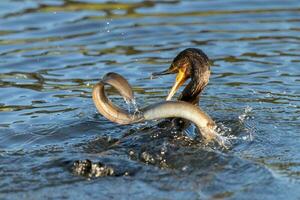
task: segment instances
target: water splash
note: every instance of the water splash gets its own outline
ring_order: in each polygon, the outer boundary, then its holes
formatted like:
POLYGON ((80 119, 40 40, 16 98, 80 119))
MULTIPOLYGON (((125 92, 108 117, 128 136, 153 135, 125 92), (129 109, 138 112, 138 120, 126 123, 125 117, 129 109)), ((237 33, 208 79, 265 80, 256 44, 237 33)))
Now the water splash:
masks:
POLYGON ((229 148, 233 145, 232 144, 230 140, 230 138, 225 135, 224 134, 219 127, 220 126, 216 126, 212 131, 216 137, 215 136, 215 140, 222 148, 227 149, 231 149, 229 148))
POLYGON ((230 135, 232 133, 232 129, 231 128, 226 126, 226 125, 220 122, 220 123, 217 124, 217 126, 216 131, 217 131, 219 135, 223 136, 227 136, 226 137, 230 135))
POLYGON ((131 102, 135 112, 140 112, 137 104, 134 98, 131 102))
POLYGON ((250 141, 250 142, 254 140, 254 136, 253 135, 255 132, 255 127, 249 120, 249 119, 253 119, 252 112, 253 108, 249 106, 245 106, 243 113, 239 115, 237 121, 239 128, 243 128, 246 133, 246 135, 241 135, 237 136, 234 132, 236 132, 230 127, 226 126, 223 122, 219 122, 215 130, 220 137, 227 143, 232 144, 236 141, 240 141, 241 140, 246 141, 250 141))
POLYGON ((231 128, 227 127, 226 126, 222 124, 221 128, 219 125, 218 125, 214 131, 215 131, 216 135, 217 135, 216 140, 221 147, 228 150, 229 149, 232 147, 233 143, 233 141, 237 139, 237 137, 231 134, 231 128))
POLYGON ((242 114, 238 117, 241 123, 243 123, 246 119, 250 119, 251 118, 250 114, 253 109, 251 108, 253 107, 248 106, 244 109, 244 113, 242 114))
POLYGON ((123 98, 127 106, 127 110, 130 114, 131 112, 131 106, 132 104, 130 99, 124 98, 123 98))
POLYGON ((124 100, 127 106, 127 110, 128 112, 133 114, 137 112, 141 112, 140 111, 137 104, 135 99, 128 99, 124 98, 124 100))
POLYGON ((238 117, 240 122, 244 127, 245 125, 245 131, 249 134, 241 138, 244 140, 246 140, 253 141, 254 139, 253 133, 255 132, 254 129, 255 129, 253 125, 246 123, 246 120, 255 118, 252 116, 251 115, 253 108, 249 106, 247 106, 244 110, 244 112, 238 117))

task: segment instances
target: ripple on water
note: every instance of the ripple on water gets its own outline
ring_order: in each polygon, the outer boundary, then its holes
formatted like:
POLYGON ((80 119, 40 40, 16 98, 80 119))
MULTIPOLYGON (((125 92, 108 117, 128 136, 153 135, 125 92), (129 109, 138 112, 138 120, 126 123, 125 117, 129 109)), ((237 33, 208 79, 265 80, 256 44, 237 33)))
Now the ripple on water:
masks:
MULTIPOLYGON (((261 2, 257 0, 247 2, 241 1, 153 1, 99 2, 86 0, 72 1, 57 0, 41 2, 30 0, 24 2, 9 0, 0 3, 0 129, 0 199, 2 194, 7 198, 33 197, 38 198, 81 198, 91 197, 108 199, 112 197, 136 199, 146 198, 177 199, 221 198, 238 199, 250 196, 254 198, 299 198, 299 125, 300 120, 299 69, 299 0, 282 1, 272 0, 261 2), (116 125, 108 121, 97 113, 91 99, 91 87, 107 72, 118 72, 128 79, 135 93, 136 102, 139 107, 164 100, 175 77, 171 76, 151 79, 150 74, 168 67, 177 52, 188 47, 202 48, 212 60, 212 75, 210 82, 201 99, 201 107, 217 121, 220 134, 228 139, 232 145, 228 151, 202 144, 192 128, 188 134, 162 129, 155 129, 157 122, 125 126, 116 125), (88 159, 95 165, 96 173, 87 173, 82 176, 75 175, 73 164, 77 160, 82 161, 88 159), (99 169, 113 169, 113 173, 100 173, 99 169), (109 175, 95 178, 95 174, 104 175, 109 175)), ((108 93, 114 102, 127 110, 127 106, 114 90, 108 88, 108 93)), ((132 103, 131 111, 138 108, 132 103)))

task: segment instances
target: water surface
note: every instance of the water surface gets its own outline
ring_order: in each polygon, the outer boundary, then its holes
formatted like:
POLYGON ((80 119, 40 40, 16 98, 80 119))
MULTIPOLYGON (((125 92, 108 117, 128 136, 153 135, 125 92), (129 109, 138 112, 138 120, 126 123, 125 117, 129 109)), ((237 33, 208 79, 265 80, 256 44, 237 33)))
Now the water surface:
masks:
MULTIPOLYGON (((300 173, 300 70, 300 1, 293 0, 244 1, 240 0, 224 1, 215 0, 191 1, 121 1, 101 1, 85 0, 77 1, 61 0, 49 1, 29 0, 25 1, 5 0, 0 2, 0 176, 0 199, 82 198, 123 199, 278 199, 300 199, 300 173), (201 48, 213 62, 211 80, 200 101, 201 107, 215 119, 224 133, 232 141, 232 147, 227 151, 204 146, 200 143, 184 138, 184 132, 171 138, 162 134, 154 128, 154 135, 143 129, 154 124, 121 126, 110 122, 98 114, 91 99, 91 87, 107 72, 118 72, 127 78, 134 88, 136 99, 140 106, 164 100, 174 80, 174 76, 150 80, 150 73, 167 68, 178 52, 189 47, 201 48), (89 177, 75 174, 71 167, 75 161, 86 159, 109 166, 115 170, 113 176, 89 177), (129 145, 114 149, 111 144, 125 137, 129 145)), ((123 99, 111 91, 111 98, 120 105, 123 99)))

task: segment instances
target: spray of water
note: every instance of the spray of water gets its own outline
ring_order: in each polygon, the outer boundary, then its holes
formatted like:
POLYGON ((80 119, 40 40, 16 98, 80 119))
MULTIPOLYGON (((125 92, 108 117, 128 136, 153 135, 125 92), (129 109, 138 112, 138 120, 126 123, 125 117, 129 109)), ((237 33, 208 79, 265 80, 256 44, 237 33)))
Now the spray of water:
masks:
POLYGON ((135 116, 141 114, 141 111, 139 109, 135 99, 129 100, 124 98, 124 100, 127 106, 127 111, 133 115, 133 118, 135 118, 135 116))
POLYGON ((238 123, 243 127, 247 134, 247 135, 242 136, 234 134, 232 128, 226 126, 224 123, 220 122, 217 125, 216 131, 221 138, 229 144, 231 143, 231 145, 236 141, 242 140, 253 141, 253 133, 255 132, 254 129, 254 125, 251 125, 251 121, 249 121, 249 119, 253 119, 252 112, 252 107, 248 106, 244 109, 244 111, 238 117, 238 123))
POLYGON ((240 122, 243 123, 246 119, 250 118, 250 114, 252 110, 252 107, 248 106, 247 106, 244 111, 244 113, 242 113, 239 117, 240 122))
POLYGON ((253 117, 252 115, 251 117, 252 107, 248 106, 244 109, 244 113, 239 116, 239 119, 240 123, 244 125, 245 127, 245 129, 248 134, 247 136, 242 139, 246 140, 253 141, 254 138, 253 133, 255 132, 254 130, 254 126, 250 124, 247 123, 248 118, 249 119, 252 119, 253 117))

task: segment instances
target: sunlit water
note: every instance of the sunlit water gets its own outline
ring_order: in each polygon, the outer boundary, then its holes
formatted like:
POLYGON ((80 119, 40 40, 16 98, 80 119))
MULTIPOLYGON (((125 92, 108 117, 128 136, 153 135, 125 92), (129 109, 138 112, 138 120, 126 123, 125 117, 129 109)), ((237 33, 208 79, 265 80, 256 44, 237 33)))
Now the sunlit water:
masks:
MULTIPOLYGON (((113 199, 294 199, 300 199, 300 65, 300 0, 247 1, 138 1, 118 1, 123 3, 87 0, 77 1, 39 1, 33 0, 21 1, 5 0, 0 2, 0 173, 0 199, 80 198, 113 199), (133 87, 139 107, 164 100, 175 76, 151 79, 151 73, 165 69, 179 52, 188 47, 201 48, 213 60, 211 80, 200 101, 201 107, 215 119, 223 136, 230 139, 232 147, 228 150, 210 147, 193 140, 193 130, 189 129, 186 133, 175 133, 171 138, 170 131, 157 128, 154 123, 122 126, 110 122, 98 114, 91 99, 91 88, 106 72, 117 72, 126 77, 133 87), (96 173, 85 176, 74 172, 72 163, 86 159, 111 167, 114 173, 99 177, 96 173)), ((121 104, 123 99, 111 90, 110 94, 113 101, 121 104)))

